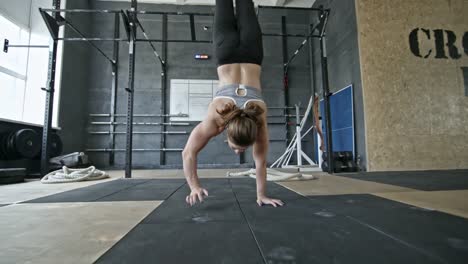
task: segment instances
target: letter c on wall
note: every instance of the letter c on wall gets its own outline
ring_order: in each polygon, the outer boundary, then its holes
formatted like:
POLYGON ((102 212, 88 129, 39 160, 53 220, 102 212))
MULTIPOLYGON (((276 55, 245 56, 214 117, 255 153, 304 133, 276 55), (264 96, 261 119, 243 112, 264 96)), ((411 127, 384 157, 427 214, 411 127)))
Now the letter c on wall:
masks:
MULTIPOLYGON (((418 57, 422 57, 419 43, 419 39, 418 34, 419 30, 420 30, 426 34, 428 40, 430 40, 430 30, 417 28, 413 30, 412 30, 409 36, 409 39, 410 49, 414 55, 418 57)), ((431 54, 432 53, 432 49, 429 49, 429 51, 427 53, 424 57, 424 58, 428 58, 431 54)))

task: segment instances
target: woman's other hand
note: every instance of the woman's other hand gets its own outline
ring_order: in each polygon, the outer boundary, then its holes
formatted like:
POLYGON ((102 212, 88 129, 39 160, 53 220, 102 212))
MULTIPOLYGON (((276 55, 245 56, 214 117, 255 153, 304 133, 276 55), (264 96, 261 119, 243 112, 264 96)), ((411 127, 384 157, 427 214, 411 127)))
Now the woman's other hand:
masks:
POLYGON ((203 202, 204 198, 203 196, 208 196, 208 192, 206 189, 199 187, 192 189, 190 194, 186 197, 186 202, 191 206, 192 206, 197 203, 197 198, 200 203, 203 202))

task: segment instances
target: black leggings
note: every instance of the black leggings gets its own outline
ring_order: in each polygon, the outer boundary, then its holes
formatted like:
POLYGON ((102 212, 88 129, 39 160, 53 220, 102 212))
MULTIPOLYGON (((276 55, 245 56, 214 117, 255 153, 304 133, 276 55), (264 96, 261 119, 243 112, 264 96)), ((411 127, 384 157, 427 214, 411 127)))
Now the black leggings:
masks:
POLYGON ((239 63, 251 63, 261 65, 263 58, 263 54, 262 33, 256 15, 252 0, 236 0, 236 10, 237 20, 234 14, 233 4, 232 0, 216 0, 215 20, 213 40, 218 66, 226 64, 239 63))

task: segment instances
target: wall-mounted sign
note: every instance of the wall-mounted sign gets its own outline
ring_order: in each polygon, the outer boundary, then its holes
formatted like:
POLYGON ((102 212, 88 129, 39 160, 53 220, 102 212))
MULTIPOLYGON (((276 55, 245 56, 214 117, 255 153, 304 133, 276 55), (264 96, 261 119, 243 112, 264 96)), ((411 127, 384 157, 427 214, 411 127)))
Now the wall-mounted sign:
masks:
POLYGON ((409 33, 409 43, 411 52, 417 57, 426 58, 432 57, 438 59, 461 59, 463 52, 468 56, 468 32, 465 32, 460 42, 455 32, 449 30, 416 28, 409 33))

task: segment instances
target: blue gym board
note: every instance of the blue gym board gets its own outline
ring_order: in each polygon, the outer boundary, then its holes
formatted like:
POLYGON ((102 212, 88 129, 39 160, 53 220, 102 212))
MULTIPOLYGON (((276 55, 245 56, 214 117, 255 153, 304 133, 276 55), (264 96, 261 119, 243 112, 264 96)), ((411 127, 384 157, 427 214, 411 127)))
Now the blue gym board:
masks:
MULTIPOLYGON (((351 84, 343 89, 335 93, 330 96, 330 104, 332 136, 332 152, 341 151, 352 151, 354 156, 355 145, 354 142, 354 120, 353 97, 353 88, 351 84)), ((322 98, 320 102, 320 114, 322 118, 322 128, 324 139, 324 145, 326 149, 327 135, 325 124, 325 115, 324 102, 322 98)), ((318 147, 316 150, 316 159, 318 159, 318 147)))

